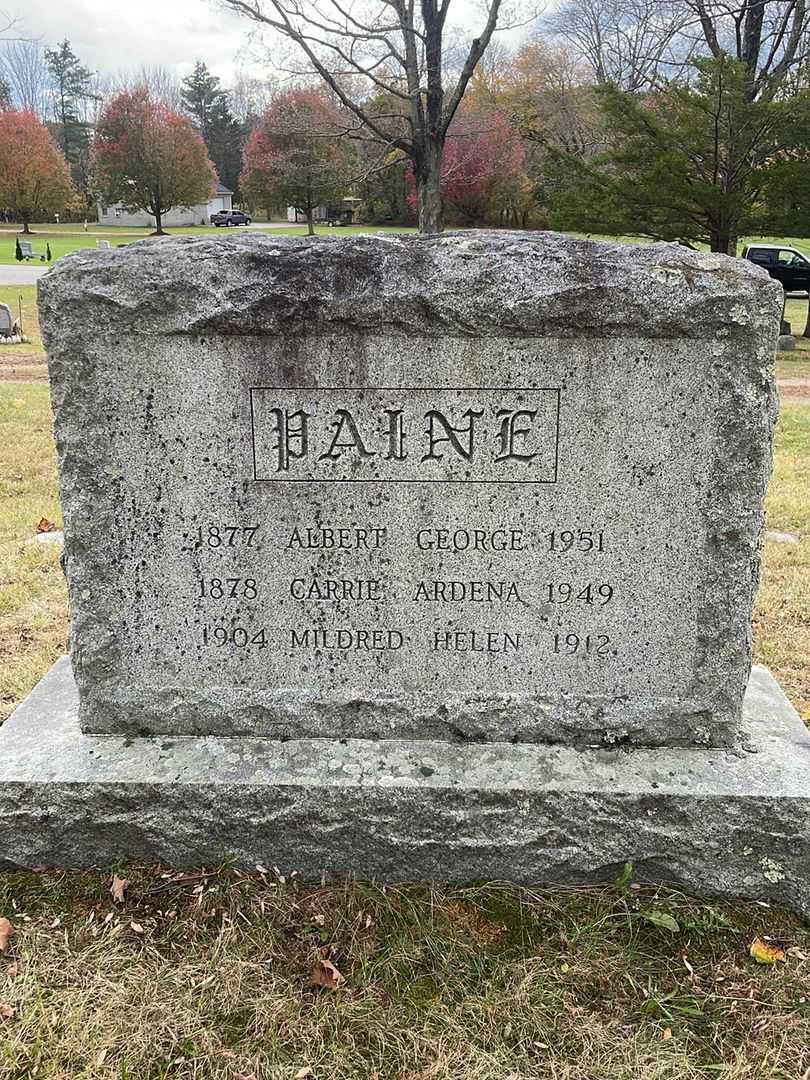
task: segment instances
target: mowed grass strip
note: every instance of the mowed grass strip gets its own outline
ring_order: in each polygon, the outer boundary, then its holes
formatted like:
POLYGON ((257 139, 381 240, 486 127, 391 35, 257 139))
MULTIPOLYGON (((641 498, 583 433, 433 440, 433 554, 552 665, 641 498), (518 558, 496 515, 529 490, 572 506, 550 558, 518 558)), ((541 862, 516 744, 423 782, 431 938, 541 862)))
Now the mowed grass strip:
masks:
POLYGON ((810 932, 785 911, 750 904, 698 903, 674 893, 633 888, 531 890, 496 884, 474 887, 340 885, 305 888, 264 873, 224 869, 186 874, 130 866, 123 904, 112 901, 109 873, 8 873, 0 876, 0 907, 16 928, 0 964, 0 1000, 11 1013, 0 1028, 0 1077, 121 1080, 276 1080, 309 1077, 325 1080, 683 1080, 800 1080, 810 1067, 810 932), (763 935, 781 943, 786 959, 773 967, 759 966, 748 955, 752 940, 763 935), (311 971, 325 958, 344 976, 335 990, 314 985, 311 971))

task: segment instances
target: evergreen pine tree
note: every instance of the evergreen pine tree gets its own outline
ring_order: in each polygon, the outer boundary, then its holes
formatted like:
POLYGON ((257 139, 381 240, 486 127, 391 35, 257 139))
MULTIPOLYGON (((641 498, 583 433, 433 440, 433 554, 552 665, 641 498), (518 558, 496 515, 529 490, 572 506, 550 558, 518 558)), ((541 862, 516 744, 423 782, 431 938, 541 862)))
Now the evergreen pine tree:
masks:
POLYGON ((242 126, 232 115, 227 92, 221 87, 219 78, 213 75, 202 61, 197 61, 193 72, 183 81, 181 95, 183 107, 202 137, 222 183, 236 193, 242 164, 242 153, 244 138, 242 126))
POLYGON ((88 206, 91 198, 89 187, 89 153, 92 124, 84 118, 84 107, 88 101, 96 98, 92 88, 93 73, 81 63, 66 38, 53 50, 46 50, 45 55, 50 76, 53 101, 53 110, 56 122, 55 137, 69 165, 76 185, 84 193, 88 206))

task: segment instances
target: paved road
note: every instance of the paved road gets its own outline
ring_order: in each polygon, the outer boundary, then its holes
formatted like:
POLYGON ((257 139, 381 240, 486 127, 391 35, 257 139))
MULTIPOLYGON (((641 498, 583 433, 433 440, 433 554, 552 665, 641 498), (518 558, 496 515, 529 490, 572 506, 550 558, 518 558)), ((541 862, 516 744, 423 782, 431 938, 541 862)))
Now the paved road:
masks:
POLYGON ((0 286, 30 285, 35 284, 38 278, 48 271, 49 266, 29 265, 0 265, 0 286))

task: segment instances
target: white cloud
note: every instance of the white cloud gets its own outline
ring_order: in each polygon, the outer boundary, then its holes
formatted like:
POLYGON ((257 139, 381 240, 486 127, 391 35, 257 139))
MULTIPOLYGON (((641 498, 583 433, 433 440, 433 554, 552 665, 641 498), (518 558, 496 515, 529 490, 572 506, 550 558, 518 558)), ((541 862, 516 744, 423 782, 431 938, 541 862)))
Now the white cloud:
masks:
POLYGON ((20 16, 26 34, 41 37, 47 48, 66 38, 82 61, 94 70, 114 72, 122 68, 138 68, 144 65, 161 65, 173 70, 179 79, 188 74, 197 58, 202 60, 227 84, 244 51, 250 24, 204 0, 58 0, 27 0, 20 16))

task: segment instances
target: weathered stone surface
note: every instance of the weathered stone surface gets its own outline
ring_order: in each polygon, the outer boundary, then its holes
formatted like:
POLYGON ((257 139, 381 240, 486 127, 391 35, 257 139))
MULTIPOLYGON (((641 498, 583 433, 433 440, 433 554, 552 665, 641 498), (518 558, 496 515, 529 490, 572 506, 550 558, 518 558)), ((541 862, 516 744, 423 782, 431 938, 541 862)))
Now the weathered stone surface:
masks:
POLYGON ((621 246, 540 234, 484 233, 418 238, 281 239, 251 236, 161 240, 65 257, 39 285, 54 404, 72 617, 71 653, 87 732, 351 737, 533 742, 733 745, 750 664, 750 624, 775 407, 772 359, 781 308, 780 286, 751 264, 668 246, 621 246))
POLYGON ((249 867, 262 862, 316 881, 322 873, 390 881, 491 879, 551 883, 611 881, 631 859, 637 879, 674 884, 690 892, 778 900, 810 916, 810 734, 766 670, 755 667, 746 697, 743 726, 746 750, 592 748, 581 750, 560 746, 492 744, 469 746, 428 741, 303 740, 284 743, 253 738, 189 737, 128 738, 80 733, 76 689, 67 660, 62 659, 0 730, 0 859, 11 865, 85 866, 142 858, 181 866, 229 857, 249 867))

